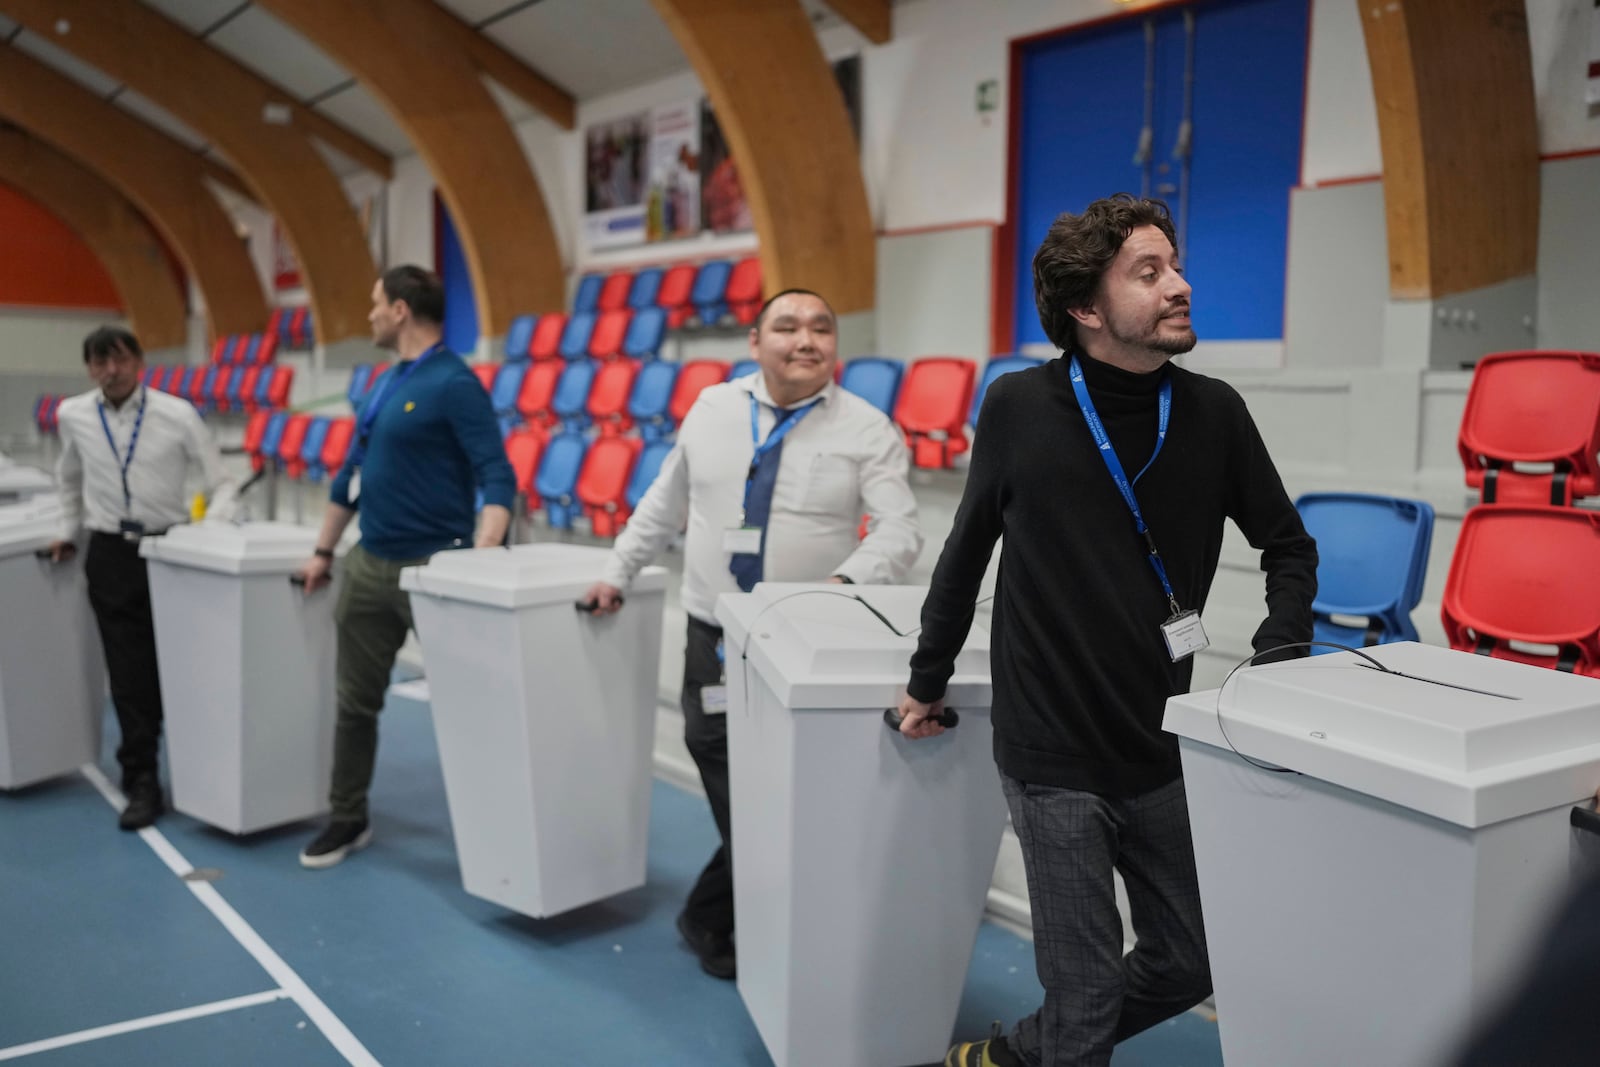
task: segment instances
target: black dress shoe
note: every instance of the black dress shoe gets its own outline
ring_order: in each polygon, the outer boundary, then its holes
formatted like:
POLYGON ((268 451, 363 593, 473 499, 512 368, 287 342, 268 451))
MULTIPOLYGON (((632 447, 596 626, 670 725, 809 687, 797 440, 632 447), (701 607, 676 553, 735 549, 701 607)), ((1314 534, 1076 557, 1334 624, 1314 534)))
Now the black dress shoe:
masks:
POLYGON ((685 912, 677 916, 676 927, 689 947, 696 955, 704 972, 719 979, 732 980, 736 978, 736 960, 735 949, 731 937, 717 934, 696 926, 685 912))
POLYGON ((119 827, 126 831, 138 830, 153 824, 166 809, 159 782, 155 777, 141 778, 126 789, 127 805, 119 817, 119 827))

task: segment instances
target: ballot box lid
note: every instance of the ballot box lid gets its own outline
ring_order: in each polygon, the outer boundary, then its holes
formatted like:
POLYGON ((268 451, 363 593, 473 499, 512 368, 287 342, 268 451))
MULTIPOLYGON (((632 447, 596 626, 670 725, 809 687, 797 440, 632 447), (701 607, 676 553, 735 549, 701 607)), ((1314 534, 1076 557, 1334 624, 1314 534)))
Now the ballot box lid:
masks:
MULTIPOLYGON (((436 554, 424 565, 403 570, 400 585, 407 592, 509 609, 561 603, 574 604, 600 577, 611 552, 609 548, 557 543, 539 543, 502 547, 445 551, 436 554)), ((624 597, 639 597, 664 591, 667 573, 663 567, 645 567, 636 577, 624 597)))
POLYGON ((0 558, 32 553, 44 548, 59 537, 61 532, 62 513, 58 497, 52 492, 24 500, 0 505, 0 558))
POLYGON ((143 538, 140 544, 140 555, 150 560, 212 572, 237 575, 282 573, 287 574, 296 570, 310 558, 316 545, 317 532, 310 527, 278 522, 251 522, 239 523, 212 521, 175 526, 161 536, 143 538))
MULTIPOLYGON (((796 709, 881 709, 896 702, 909 676, 909 658, 916 647, 921 608, 928 591, 926 587, 787 583, 762 583, 749 594, 728 594, 719 598, 715 616, 724 629, 724 653, 729 672, 746 667, 760 675, 786 706, 796 709)), ((958 657, 946 700, 953 706, 981 704, 986 710, 991 700, 988 630, 975 623, 958 657)))
POLYGON ((1473 828, 1583 799, 1600 786, 1600 680, 1411 642, 1392 644, 1241 669, 1221 692, 1214 690, 1173 698, 1167 705, 1164 727, 1179 736, 1279 765, 1473 828))
POLYGON ((24 499, 50 492, 54 489, 54 481, 50 474, 37 468, 0 459, 0 498, 19 498, 24 499))

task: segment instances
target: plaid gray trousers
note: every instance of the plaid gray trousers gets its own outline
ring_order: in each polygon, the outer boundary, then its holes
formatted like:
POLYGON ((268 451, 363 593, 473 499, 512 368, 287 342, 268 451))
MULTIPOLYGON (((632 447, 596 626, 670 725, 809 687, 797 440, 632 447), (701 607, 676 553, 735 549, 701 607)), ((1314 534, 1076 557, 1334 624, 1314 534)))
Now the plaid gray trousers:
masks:
POLYGON ((1024 861, 1032 913, 1037 973, 1046 993, 1042 1008, 1019 1022, 1006 1043, 1030 1067, 1106 1067, 1115 1044, 1196 1005, 1212 992, 1184 784, 1181 778, 1138 797, 1124 798, 1025 783, 1002 774, 1003 786, 1024 861), (1123 930, 1115 899, 1113 869, 1122 873, 1129 897, 1137 947, 1123 955, 1123 930))

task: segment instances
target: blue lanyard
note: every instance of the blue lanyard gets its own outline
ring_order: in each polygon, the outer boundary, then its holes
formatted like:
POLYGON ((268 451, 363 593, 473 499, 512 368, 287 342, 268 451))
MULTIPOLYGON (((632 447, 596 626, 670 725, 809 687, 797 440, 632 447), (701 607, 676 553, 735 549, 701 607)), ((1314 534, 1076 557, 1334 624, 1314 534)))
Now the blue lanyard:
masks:
POLYGON ((1154 462, 1163 447, 1169 424, 1172 399, 1171 376, 1165 378, 1160 387, 1158 405, 1158 437, 1155 449, 1147 463, 1130 482, 1094 406, 1085 383, 1078 357, 1073 355, 1070 362, 1070 377, 1078 403, 1100 455, 1133 517, 1137 531, 1144 539, 1149 550, 1148 558, 1176 615, 1179 609, 1173 588, 1138 504, 1133 487, 1154 462))
POLYGON ((748 510, 749 498, 757 469, 763 457, 779 445, 787 435, 821 400, 820 395, 802 407, 785 410, 774 407, 775 411, 781 412, 776 423, 764 442, 760 439, 759 422, 760 403, 752 393, 750 397, 752 440, 754 451, 747 476, 743 507, 748 510))
POLYGON ((414 360, 401 365, 381 378, 376 393, 363 408, 358 425, 357 440, 357 465, 364 456, 373 424, 392 391, 396 392, 419 366, 433 355, 444 350, 444 345, 440 342, 414 360))
POLYGON ((104 432, 115 461, 119 464, 125 507, 131 518, 131 493, 128 481, 128 473, 134 454, 146 408, 147 396, 146 390, 141 385, 139 409, 134 423, 126 456, 122 456, 114 439, 105 411, 105 403, 103 399, 99 401, 97 409, 104 432))

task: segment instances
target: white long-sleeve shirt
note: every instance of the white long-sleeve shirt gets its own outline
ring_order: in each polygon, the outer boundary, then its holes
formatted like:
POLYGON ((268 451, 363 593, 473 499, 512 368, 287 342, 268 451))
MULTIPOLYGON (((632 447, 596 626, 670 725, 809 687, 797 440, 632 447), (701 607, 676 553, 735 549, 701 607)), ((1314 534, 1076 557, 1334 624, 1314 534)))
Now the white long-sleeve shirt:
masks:
POLYGON ((186 400, 142 387, 117 409, 105 403, 98 388, 64 400, 57 411, 62 449, 56 469, 63 511, 61 538, 73 539, 80 529, 117 534, 122 519, 138 520, 152 533, 190 520, 190 508, 184 492, 187 477, 196 470, 209 500, 207 516, 227 520, 233 513, 236 487, 225 472, 218 447, 195 408, 186 400), (127 476, 131 505, 125 503, 121 470, 142 404, 145 410, 127 476), (117 450, 114 455, 99 414, 102 407, 117 450))
MULTIPOLYGON (((908 480, 909 456, 900 432, 881 411, 830 382, 823 390, 816 409, 807 413, 784 438, 767 528, 763 575, 769 581, 820 581, 837 574, 860 584, 889 584, 901 580, 920 554, 923 541, 908 480), (862 515, 869 516, 869 533, 857 541, 862 515)), ((758 400, 761 439, 765 441, 777 417, 760 373, 706 388, 685 418, 653 484, 617 540, 601 580, 622 589, 682 531, 686 531, 682 602, 689 615, 713 624, 716 596, 740 590, 730 571, 724 533, 741 525, 746 480, 755 451, 751 427, 750 396, 758 400)))

